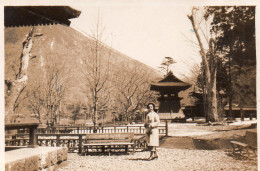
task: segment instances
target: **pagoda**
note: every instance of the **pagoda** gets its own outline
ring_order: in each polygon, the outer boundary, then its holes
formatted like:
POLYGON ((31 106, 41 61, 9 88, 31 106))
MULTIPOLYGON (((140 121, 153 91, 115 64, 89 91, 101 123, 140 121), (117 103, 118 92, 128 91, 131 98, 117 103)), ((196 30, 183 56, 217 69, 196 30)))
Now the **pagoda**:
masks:
POLYGON ((180 120, 185 119, 185 116, 181 108, 180 100, 182 99, 182 98, 178 96, 178 93, 187 89, 191 87, 191 84, 187 83, 184 82, 179 79, 170 71, 164 78, 156 83, 151 84, 150 90, 157 91, 160 93, 160 97, 157 99, 159 102, 159 108, 158 113, 161 120, 180 120))

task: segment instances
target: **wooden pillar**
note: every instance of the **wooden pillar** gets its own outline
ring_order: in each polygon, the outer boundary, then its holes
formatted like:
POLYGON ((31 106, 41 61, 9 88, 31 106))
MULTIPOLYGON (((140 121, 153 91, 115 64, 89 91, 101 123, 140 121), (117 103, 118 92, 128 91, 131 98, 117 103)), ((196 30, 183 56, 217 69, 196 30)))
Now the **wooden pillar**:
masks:
POLYGON ((29 127, 29 143, 28 147, 31 148, 37 148, 38 147, 37 140, 37 133, 36 135, 37 130, 37 126, 33 126, 29 127))
POLYGON ((129 153, 128 152, 128 145, 125 145, 125 154, 129 153))
POLYGON ((82 154, 82 135, 79 135, 79 154, 82 154))
POLYGON ((168 120, 166 120, 166 126, 165 124, 166 130, 166 136, 168 136, 168 120))
POLYGON ((56 138, 56 146, 59 147, 60 145, 60 135, 57 135, 56 138))
POLYGON ((243 109, 244 108, 240 107, 240 113, 241 121, 244 121, 244 116, 243 109))
POLYGON ((253 115, 254 114, 250 113, 250 120, 253 120, 253 115))

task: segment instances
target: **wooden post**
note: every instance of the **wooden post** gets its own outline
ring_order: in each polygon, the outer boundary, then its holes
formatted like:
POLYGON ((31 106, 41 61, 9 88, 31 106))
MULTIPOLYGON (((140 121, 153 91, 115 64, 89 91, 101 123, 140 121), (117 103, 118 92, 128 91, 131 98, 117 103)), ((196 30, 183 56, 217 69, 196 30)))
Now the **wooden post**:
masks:
POLYGON ((29 127, 29 134, 30 140, 29 138, 29 143, 28 147, 31 148, 37 148, 38 147, 37 142, 37 138, 36 131, 37 133, 37 128, 38 124, 36 127, 34 126, 29 127))
POLYGON ((125 154, 129 153, 128 152, 128 145, 125 145, 125 154))
POLYGON ((79 154, 82 154, 82 135, 79 135, 79 154))
POLYGON ((165 124, 166 130, 166 136, 168 136, 168 120, 166 120, 166 126, 165 124))
POLYGON ((56 146, 59 147, 60 145, 60 135, 57 135, 56 138, 56 146))
POLYGON ((128 125, 127 127, 127 133, 128 131, 128 125))
POLYGON ((12 139, 14 143, 16 140, 16 135, 12 135, 12 139))
POLYGON ((141 130, 141 126, 139 127, 140 133, 142 133, 141 130))
POLYGON ((244 116, 242 107, 240 107, 240 113, 241 121, 244 121, 244 116))
POLYGON ((250 120, 253 120, 253 115, 254 114, 250 113, 250 120))

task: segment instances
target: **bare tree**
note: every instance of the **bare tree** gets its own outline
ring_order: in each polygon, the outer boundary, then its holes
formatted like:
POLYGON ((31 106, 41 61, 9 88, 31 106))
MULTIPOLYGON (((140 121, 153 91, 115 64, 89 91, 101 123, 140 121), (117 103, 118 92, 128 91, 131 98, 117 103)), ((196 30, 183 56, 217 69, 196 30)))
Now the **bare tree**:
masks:
POLYGON ((217 99, 216 80, 217 68, 217 62, 216 51, 214 45, 214 41, 213 37, 209 37, 205 33, 203 29, 201 29, 200 25, 203 19, 202 15, 198 20, 198 15, 196 15, 199 10, 198 8, 193 7, 191 11, 191 15, 187 15, 190 20, 200 48, 200 54, 202 58, 202 63, 203 71, 205 74, 205 88, 207 96, 206 98, 208 103, 208 114, 209 118, 207 118, 211 121, 217 121, 219 120, 218 116, 218 112, 217 108, 218 104, 217 99), (203 37, 207 44, 208 48, 208 50, 204 48, 204 43, 202 39, 202 37, 203 37))
POLYGON ((117 92, 116 101, 117 102, 119 111, 123 114, 124 120, 129 121, 129 119, 134 113, 136 111, 142 107, 147 103, 147 100, 151 100, 151 98, 153 94, 150 90, 150 85, 148 81, 152 79, 148 77, 152 76, 151 75, 135 64, 135 66, 134 67, 122 66, 120 70, 116 76, 115 83, 115 87, 117 92))
POLYGON ((35 114, 35 117, 39 120, 40 124, 42 122, 42 118, 41 115, 43 114, 44 110, 45 101, 43 93, 41 89, 41 87, 40 85, 38 86, 37 87, 32 89, 31 92, 27 92, 28 100, 28 106, 29 110, 35 114))
POLYGON ((46 115, 51 124, 57 123, 58 115, 60 111, 61 105, 61 103, 64 98, 67 87, 66 86, 66 80, 63 74, 61 69, 57 67, 54 67, 49 69, 49 73, 47 77, 47 81, 45 89, 43 90, 45 95, 44 104, 46 112, 46 115))
POLYGON ((71 117, 74 122, 75 125, 77 119, 82 119, 85 115, 85 113, 81 110, 83 105, 82 106, 81 102, 77 102, 77 103, 72 105, 71 117))
POLYGON ((201 69, 200 70, 200 65, 196 64, 195 63, 191 69, 191 73, 190 71, 191 74, 187 76, 188 75, 182 74, 182 76, 184 81, 193 84, 191 85, 195 85, 198 84, 198 80, 197 79, 200 73, 201 69))
POLYGON ((20 58, 20 64, 19 71, 16 76, 15 80, 5 80, 5 83, 7 87, 7 91, 6 93, 7 95, 5 101, 6 101, 5 120, 7 122, 15 122, 14 112, 15 108, 15 104, 24 90, 27 84, 28 76, 28 71, 29 63, 31 56, 31 51, 33 46, 34 34, 34 28, 33 26, 23 42, 23 47, 22 52, 20 58))
POLYGON ((88 99, 91 104, 91 108, 93 112, 93 116, 92 118, 94 126, 96 126, 98 118, 98 112, 100 108, 102 108, 108 104, 110 97, 110 89, 109 91, 110 86, 111 86, 109 82, 110 64, 111 49, 106 47, 102 42, 102 38, 104 33, 104 27, 102 27, 102 25, 99 21, 99 17, 96 25, 95 32, 92 37, 93 37, 94 45, 90 45, 89 50, 89 52, 83 60, 82 58, 83 66, 83 77, 85 84, 86 94, 88 99))

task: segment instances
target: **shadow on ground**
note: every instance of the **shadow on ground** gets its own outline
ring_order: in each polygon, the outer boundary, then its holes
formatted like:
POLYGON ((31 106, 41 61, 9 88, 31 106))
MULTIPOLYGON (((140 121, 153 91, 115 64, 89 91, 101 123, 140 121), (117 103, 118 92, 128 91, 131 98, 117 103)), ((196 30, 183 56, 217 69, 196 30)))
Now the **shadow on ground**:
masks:
POLYGON ((253 129, 249 129, 233 130, 225 132, 216 132, 210 135, 197 136, 187 137, 173 137, 175 136, 169 137, 165 137, 160 140, 160 147, 164 148, 177 149, 181 149, 202 150, 221 150, 225 151, 226 155, 236 160, 244 160, 247 162, 256 164, 257 162, 257 151, 256 153, 252 152, 249 157, 247 154, 241 153, 233 153, 233 150, 230 141, 234 141, 234 140, 238 141, 243 142, 243 141, 246 131, 256 131, 256 130, 255 126, 253 129))
MULTIPOLYGON (((117 152, 111 151, 110 153, 108 152, 91 152, 87 153, 86 156, 114 156, 126 155, 130 155, 133 153, 131 152, 126 153, 124 152, 117 152)), ((84 156, 86 155, 84 154, 81 155, 84 156)))
POLYGON ((255 128, 253 129, 247 129, 235 130, 216 132, 208 135, 190 136, 177 136, 165 137, 160 140, 160 147, 166 148, 177 149, 188 149, 207 150, 220 150, 231 149, 232 147, 230 141, 234 140, 238 141, 242 141, 245 135, 246 131, 255 130, 257 129, 255 128))
POLYGON ((126 160, 139 161, 151 161, 146 158, 131 158, 126 160))

